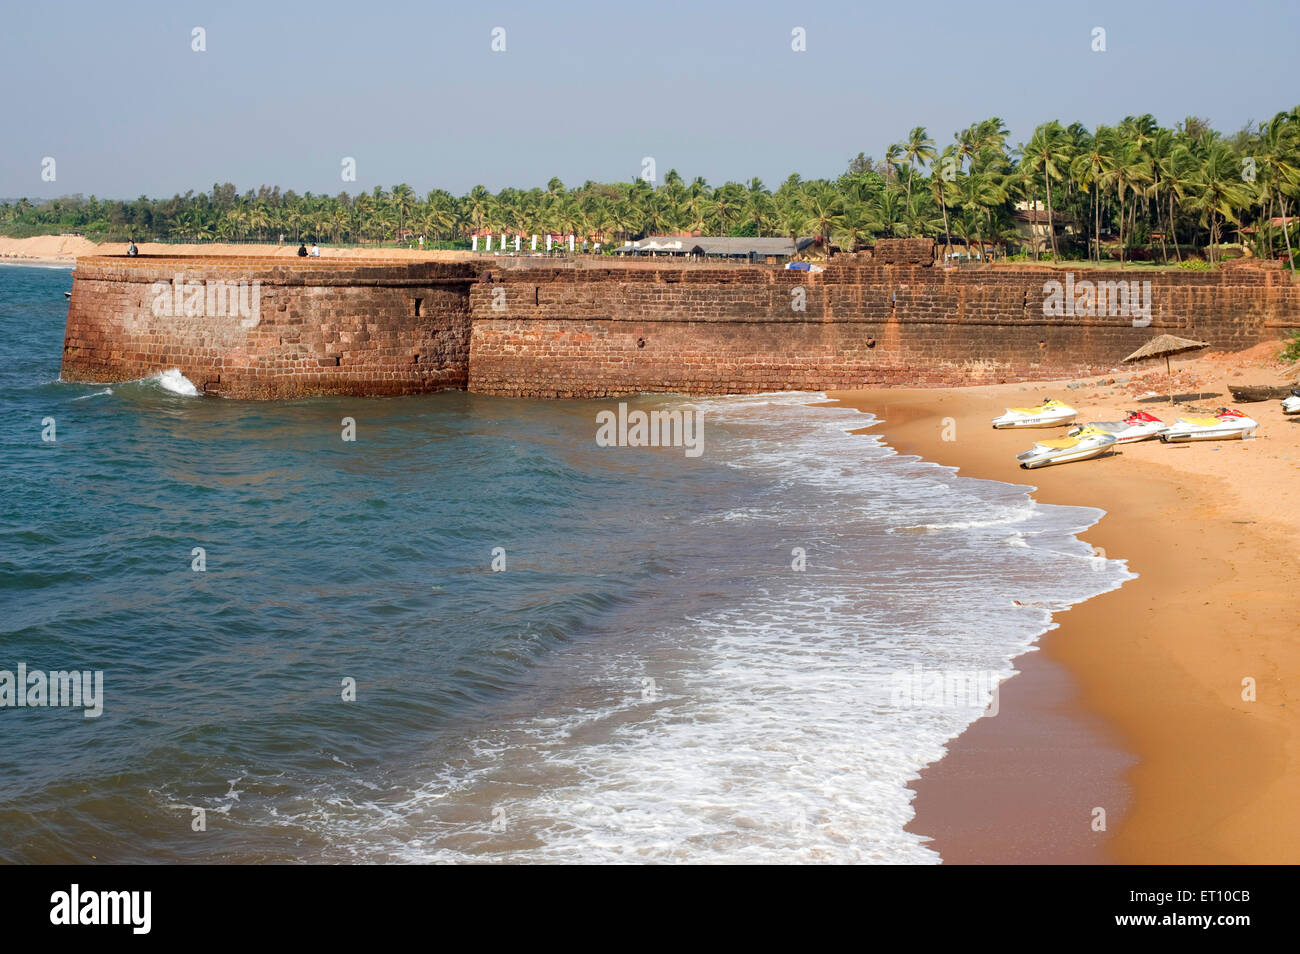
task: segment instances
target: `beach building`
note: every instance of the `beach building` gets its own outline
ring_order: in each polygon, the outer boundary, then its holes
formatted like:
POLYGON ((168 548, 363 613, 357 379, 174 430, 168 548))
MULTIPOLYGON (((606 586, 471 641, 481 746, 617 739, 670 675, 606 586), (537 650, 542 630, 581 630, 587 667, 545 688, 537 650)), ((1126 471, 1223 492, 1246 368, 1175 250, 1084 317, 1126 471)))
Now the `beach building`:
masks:
POLYGON ((1051 248, 1051 233, 1055 232, 1059 243, 1069 231, 1064 218, 1058 209, 1051 215, 1041 199, 1033 202, 1023 201, 1016 203, 1014 217, 1021 244, 1028 249, 1041 253, 1051 248))
MULTIPOLYGON (((1300 220, 1300 216, 1275 216, 1268 219, 1266 223, 1262 223, 1242 227, 1238 229, 1240 236, 1255 235, 1264 229, 1271 231, 1275 245, 1282 245, 1289 238, 1293 246, 1296 244, 1296 238, 1300 230, 1296 227, 1300 220)), ((1280 258, 1282 255, 1282 248, 1277 248, 1280 258)))
POLYGON ((682 257, 694 259, 717 259, 764 264, 781 264, 804 252, 815 243, 814 237, 803 237, 796 240, 789 237, 720 237, 659 235, 626 242, 623 246, 612 249, 614 254, 636 256, 645 255, 682 257))

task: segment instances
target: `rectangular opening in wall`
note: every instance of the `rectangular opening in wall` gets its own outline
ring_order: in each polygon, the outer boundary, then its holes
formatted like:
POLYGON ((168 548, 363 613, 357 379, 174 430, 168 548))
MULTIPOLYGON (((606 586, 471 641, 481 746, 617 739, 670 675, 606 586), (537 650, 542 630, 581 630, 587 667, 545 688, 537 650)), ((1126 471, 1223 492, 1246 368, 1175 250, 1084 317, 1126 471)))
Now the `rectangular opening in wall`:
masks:
POLYGON ((423 299, 418 297, 414 299, 414 317, 423 317, 422 311, 423 299))

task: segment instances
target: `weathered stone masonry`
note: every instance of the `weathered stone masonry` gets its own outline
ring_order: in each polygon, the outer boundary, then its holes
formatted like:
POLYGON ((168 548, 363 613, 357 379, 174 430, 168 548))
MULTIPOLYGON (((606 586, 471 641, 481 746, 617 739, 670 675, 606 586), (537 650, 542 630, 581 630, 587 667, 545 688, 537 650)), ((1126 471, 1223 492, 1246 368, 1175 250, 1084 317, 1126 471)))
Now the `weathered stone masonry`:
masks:
POLYGON ((918 386, 1040 379, 1106 370, 1154 334, 1168 332, 1201 338, 1220 348, 1244 348, 1300 327, 1300 289, 1281 270, 1240 266, 1207 272, 1076 270, 1074 280, 1151 282, 1151 325, 1134 328, 1133 317, 1044 317, 1044 282, 1065 278, 1061 270, 1034 267, 945 270, 921 264, 916 249, 886 246, 865 262, 846 256, 821 273, 690 265, 590 268, 484 264, 228 259, 95 258, 78 261, 65 341, 64 378, 87 381, 124 380, 177 366, 204 391, 234 397, 266 398, 328 393, 399 394, 450 388, 529 397, 593 397, 645 392, 724 393, 873 386, 918 386), (154 317, 152 286, 180 272, 186 280, 261 280, 261 323, 245 329, 237 318, 154 317))
POLYGON ((389 395, 467 387, 469 328, 468 288, 477 271, 472 265, 437 263, 399 264, 388 262, 334 264, 315 260, 287 263, 280 259, 96 257, 77 261, 64 341, 63 378, 74 381, 117 381, 138 378, 176 366, 204 392, 240 398, 277 398, 336 393, 389 395), (260 321, 252 328, 236 316, 155 316, 155 282, 171 283, 178 274, 183 282, 260 282, 260 321))

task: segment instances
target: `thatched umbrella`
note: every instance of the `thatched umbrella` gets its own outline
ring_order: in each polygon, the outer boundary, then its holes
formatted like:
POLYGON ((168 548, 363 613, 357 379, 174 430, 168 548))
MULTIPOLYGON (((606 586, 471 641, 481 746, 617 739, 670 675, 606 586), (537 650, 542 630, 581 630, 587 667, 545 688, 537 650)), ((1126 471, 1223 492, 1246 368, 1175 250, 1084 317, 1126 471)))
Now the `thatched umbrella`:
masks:
POLYGON ((1162 334, 1152 339, 1128 356, 1123 359, 1125 363, 1163 356, 1166 360, 1169 383, 1170 403, 1173 404, 1173 392, 1172 371, 1169 358, 1174 355, 1200 350, 1210 346, 1208 342, 1198 341, 1166 334, 1162 334))

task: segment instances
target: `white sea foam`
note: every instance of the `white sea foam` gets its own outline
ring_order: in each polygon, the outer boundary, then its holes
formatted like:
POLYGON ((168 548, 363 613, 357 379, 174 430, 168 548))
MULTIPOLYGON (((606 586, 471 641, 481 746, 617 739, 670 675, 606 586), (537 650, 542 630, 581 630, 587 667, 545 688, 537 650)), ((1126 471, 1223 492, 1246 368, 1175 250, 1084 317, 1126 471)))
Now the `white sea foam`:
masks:
POLYGON ((960 520, 944 523, 923 524, 918 526, 891 528, 889 532, 894 532, 920 529, 937 531, 942 530, 967 530, 1021 523, 1033 518, 1036 512, 1036 505, 1034 501, 1028 500, 1019 505, 1002 509, 985 518, 970 520, 960 520))
POLYGON ((1092 509, 1034 505, 1022 487, 957 477, 952 470, 896 454, 878 438, 848 435, 870 419, 846 408, 808 408, 816 394, 699 400, 713 431, 712 449, 734 467, 761 475, 776 495, 713 515, 718 527, 744 525, 807 550, 808 568, 801 573, 745 555, 756 584, 734 605, 717 605, 652 631, 573 644, 557 654, 550 668, 583 688, 551 696, 546 706, 474 730, 456 749, 457 755, 382 800, 322 793, 314 808, 293 819, 350 856, 414 861, 619 862, 936 862, 938 855, 904 827, 913 815, 907 783, 982 711, 988 691, 972 705, 906 705, 893 692, 901 673, 1013 675, 1012 661, 1052 624, 1050 612, 1115 587, 1131 576, 1119 560, 1078 562, 1093 551, 1074 536, 1102 513, 1092 509), (950 532, 885 535, 900 523, 950 532))
POLYGON ((184 396, 199 396, 200 393, 196 386, 177 369, 173 368, 149 377, 146 381, 157 385, 168 392, 184 396))

